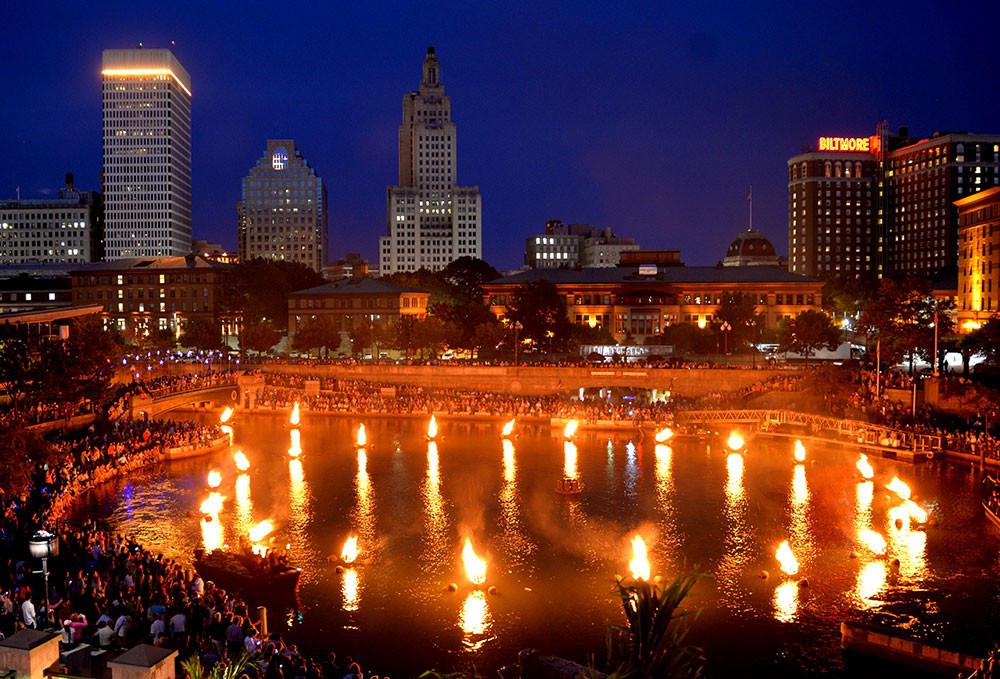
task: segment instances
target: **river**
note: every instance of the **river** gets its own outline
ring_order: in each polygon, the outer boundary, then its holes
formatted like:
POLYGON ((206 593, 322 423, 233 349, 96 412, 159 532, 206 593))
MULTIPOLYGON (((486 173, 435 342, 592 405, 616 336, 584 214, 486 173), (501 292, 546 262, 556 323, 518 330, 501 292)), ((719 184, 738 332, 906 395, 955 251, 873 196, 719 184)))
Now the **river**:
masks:
POLYGON ((622 623, 621 604, 613 595, 615 575, 628 576, 632 535, 644 537, 654 573, 669 579, 687 567, 705 574, 686 603, 700 612, 689 639, 707 650, 710 675, 851 676, 865 674, 865 665, 844 662, 839 649, 839 623, 845 619, 886 623, 956 650, 985 653, 1000 622, 1000 537, 981 515, 979 477, 972 469, 937 462, 915 465, 873 457, 874 479, 866 483, 856 468, 858 453, 835 446, 809 448, 804 462, 796 465, 791 440, 755 438, 738 455, 720 443, 691 442, 660 446, 635 434, 580 432, 571 446, 549 425, 519 425, 511 442, 500 441, 500 421, 444 419, 436 442, 426 440, 427 418, 349 418, 306 414, 294 435, 286 417, 238 414, 233 423, 233 450, 165 465, 107 484, 82 498, 74 516, 93 516, 110 529, 133 533, 149 547, 188 562, 195 547, 232 544, 263 518, 275 522, 272 546, 287 548, 290 561, 303 570, 297 600, 270 607, 270 627, 312 654, 354 655, 376 671, 395 677, 415 676, 427 668, 475 670, 488 677, 500 666, 515 663, 518 650, 531 647, 582 662, 604 650, 605 622, 622 623), (196 509, 207 495, 206 477, 213 468, 221 473, 224 508, 217 522, 204 522, 196 509), (925 528, 910 523, 899 495, 885 488, 894 476, 905 482, 932 519, 925 528), (487 563, 486 582, 478 588, 466 581, 460 556, 466 537, 487 563), (774 552, 785 539, 800 565, 796 576, 782 574, 774 552), (342 543, 357 534, 361 555, 350 569, 337 569, 342 543), (561 496, 553 490, 564 475, 577 476, 585 486, 580 496, 561 496), (887 555, 876 555, 858 536, 866 528, 885 538, 887 555), (358 423, 365 423, 369 442, 361 452, 354 445, 358 423), (234 465, 233 452, 241 449, 252 465, 242 474, 234 465))

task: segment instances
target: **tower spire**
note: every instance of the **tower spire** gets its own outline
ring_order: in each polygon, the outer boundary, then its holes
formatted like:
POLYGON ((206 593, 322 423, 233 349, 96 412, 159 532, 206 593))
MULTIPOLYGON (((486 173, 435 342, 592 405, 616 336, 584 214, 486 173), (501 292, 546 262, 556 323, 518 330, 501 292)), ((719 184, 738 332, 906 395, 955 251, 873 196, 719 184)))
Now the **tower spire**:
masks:
POLYGON ((433 87, 437 87, 440 83, 440 65, 433 46, 428 46, 427 53, 423 65, 423 85, 433 87))
POLYGON ((753 231, 753 203, 752 184, 748 190, 747 199, 749 206, 749 226, 748 231, 753 231))

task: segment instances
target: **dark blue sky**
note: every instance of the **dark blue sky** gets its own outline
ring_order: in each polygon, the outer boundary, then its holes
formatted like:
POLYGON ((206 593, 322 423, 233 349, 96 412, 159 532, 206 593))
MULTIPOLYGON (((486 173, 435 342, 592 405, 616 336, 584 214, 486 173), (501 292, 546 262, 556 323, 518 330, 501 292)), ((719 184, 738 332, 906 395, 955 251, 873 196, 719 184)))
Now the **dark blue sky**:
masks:
POLYGON ((541 232, 546 219, 610 226, 621 236, 634 236, 644 249, 679 248, 688 265, 714 264, 747 221, 747 189, 754 185, 754 225, 787 254, 786 160, 822 135, 868 136, 881 118, 925 137, 940 129, 1000 133, 1000 80, 997 75, 999 10, 994 3, 903 2, 751 3, 602 2, 481 3, 285 2, 6 3, 1 12, 0 70, 2 77, 0 198, 39 198, 59 190, 65 171, 74 172, 78 188, 97 189, 101 158, 100 64, 102 48, 170 47, 192 75, 194 235, 235 248, 235 207, 242 179, 262 154, 267 138, 292 138, 329 186, 331 258, 359 250, 377 266, 377 238, 385 233, 385 189, 397 181, 397 135, 403 94, 418 87, 425 47, 435 45, 458 130, 458 183, 481 187, 484 209, 484 258, 502 270, 521 265, 525 237, 541 232))

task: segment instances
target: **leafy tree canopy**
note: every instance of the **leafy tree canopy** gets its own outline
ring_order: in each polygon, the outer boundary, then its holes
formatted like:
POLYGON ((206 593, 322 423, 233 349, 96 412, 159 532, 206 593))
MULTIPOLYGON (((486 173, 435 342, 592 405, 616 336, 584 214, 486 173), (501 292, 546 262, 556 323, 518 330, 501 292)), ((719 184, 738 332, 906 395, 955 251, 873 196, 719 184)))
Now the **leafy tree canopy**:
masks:
POLYGON ((287 295, 293 292, 323 285, 326 281, 321 274, 298 262, 260 258, 254 258, 234 266, 228 283, 223 289, 220 301, 223 313, 242 317, 244 325, 268 320, 283 333, 287 330, 287 295))

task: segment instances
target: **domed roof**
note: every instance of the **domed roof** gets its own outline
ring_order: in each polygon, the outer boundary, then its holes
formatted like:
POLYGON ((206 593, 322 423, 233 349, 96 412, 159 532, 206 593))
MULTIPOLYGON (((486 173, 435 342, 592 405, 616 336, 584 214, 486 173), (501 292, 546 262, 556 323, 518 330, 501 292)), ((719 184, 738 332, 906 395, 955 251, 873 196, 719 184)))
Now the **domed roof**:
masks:
POLYGON ((778 265, 778 259, 774 246, 764 235, 757 231, 749 230, 740 233, 728 248, 723 264, 729 266, 778 265))

